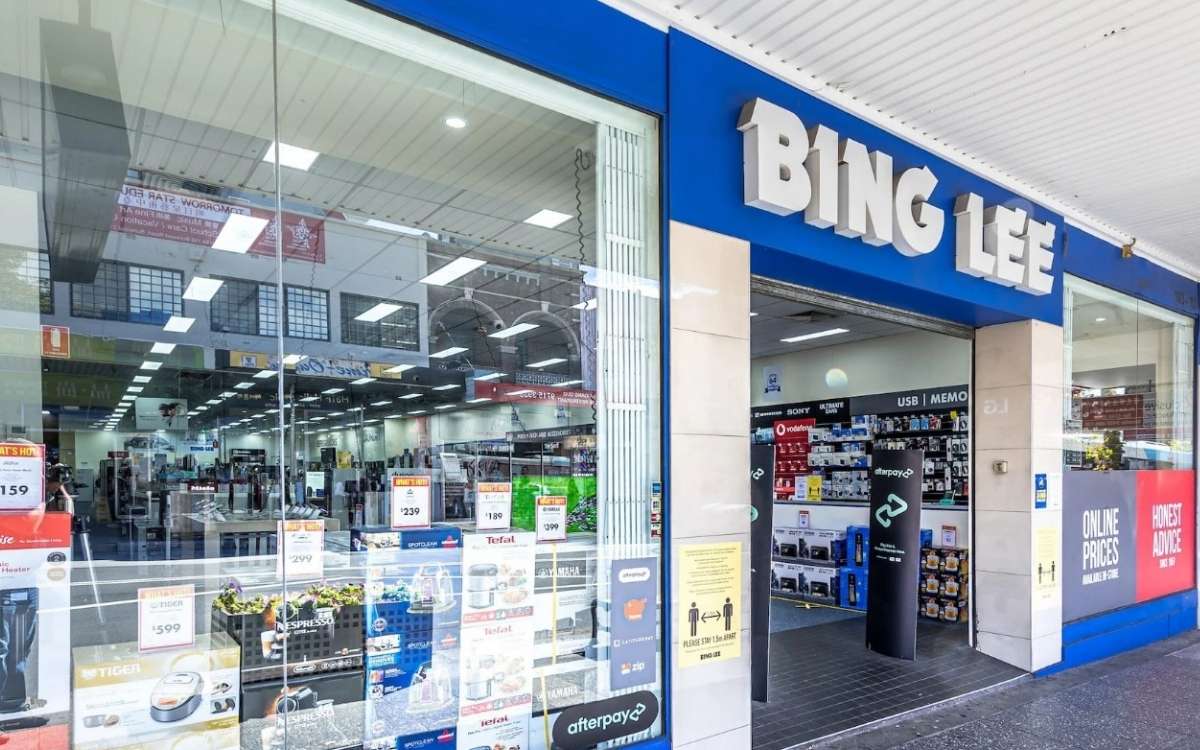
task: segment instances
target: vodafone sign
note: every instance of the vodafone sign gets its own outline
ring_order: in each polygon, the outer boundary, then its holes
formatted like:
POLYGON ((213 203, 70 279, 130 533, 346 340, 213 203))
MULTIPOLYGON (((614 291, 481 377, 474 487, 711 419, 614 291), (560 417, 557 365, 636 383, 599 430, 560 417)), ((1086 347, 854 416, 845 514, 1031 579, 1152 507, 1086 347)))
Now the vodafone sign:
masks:
POLYGON ((803 420, 784 420, 776 421, 774 425, 776 442, 807 441, 809 432, 815 420, 809 419, 803 420))

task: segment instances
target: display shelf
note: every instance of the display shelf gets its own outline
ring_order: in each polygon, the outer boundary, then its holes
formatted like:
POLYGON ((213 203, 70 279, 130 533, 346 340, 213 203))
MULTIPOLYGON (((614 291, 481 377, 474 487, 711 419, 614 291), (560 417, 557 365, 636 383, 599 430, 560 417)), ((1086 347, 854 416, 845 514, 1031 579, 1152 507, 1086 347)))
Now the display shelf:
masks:
MULTIPOLYGON (((773 504, 778 505, 791 505, 841 507, 860 507, 865 508, 869 506, 869 501, 824 500, 820 501, 802 500, 775 500, 773 504)), ((922 502, 921 508, 932 510, 952 510, 967 511, 969 507, 965 504, 944 505, 939 503, 922 502)))
POLYGON ((940 428, 936 430, 931 429, 925 430, 902 430, 876 433, 871 439, 882 439, 916 437, 956 434, 968 434, 968 431, 951 428, 940 428))
POLYGON ((791 558, 772 555, 772 562, 809 565, 816 567, 829 568, 837 568, 842 567, 843 563, 831 561, 814 560, 806 558, 791 558))

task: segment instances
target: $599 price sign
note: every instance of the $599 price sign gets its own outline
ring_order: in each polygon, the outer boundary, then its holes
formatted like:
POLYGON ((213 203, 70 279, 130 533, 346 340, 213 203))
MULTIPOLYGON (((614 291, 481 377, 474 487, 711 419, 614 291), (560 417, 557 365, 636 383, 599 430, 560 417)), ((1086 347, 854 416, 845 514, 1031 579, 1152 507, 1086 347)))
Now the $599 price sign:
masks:
POLYGON ((138 643, 140 652, 155 651, 194 645, 195 632, 194 585, 185 585, 138 589, 138 643))

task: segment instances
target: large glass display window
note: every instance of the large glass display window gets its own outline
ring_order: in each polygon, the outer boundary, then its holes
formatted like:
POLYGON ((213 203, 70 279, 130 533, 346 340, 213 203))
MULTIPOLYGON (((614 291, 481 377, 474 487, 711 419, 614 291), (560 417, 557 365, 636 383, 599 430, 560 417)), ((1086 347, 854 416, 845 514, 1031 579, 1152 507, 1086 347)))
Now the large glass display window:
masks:
POLYGON ((7 321, 0 339, 8 386, 0 399, 0 619, 0 728, 49 746, 104 750, 155 745, 218 748, 588 747, 663 735, 660 463, 658 122, 384 15, 342 1, 17 2, 0 36, 0 297, 7 321), (625 723, 591 721, 621 709, 625 723))

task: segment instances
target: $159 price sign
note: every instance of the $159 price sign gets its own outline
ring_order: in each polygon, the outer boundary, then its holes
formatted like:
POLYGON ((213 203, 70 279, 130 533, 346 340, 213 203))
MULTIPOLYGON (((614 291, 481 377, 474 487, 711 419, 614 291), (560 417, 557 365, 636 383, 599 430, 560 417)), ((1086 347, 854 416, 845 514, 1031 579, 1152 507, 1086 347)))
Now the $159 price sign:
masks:
POLYGON ((184 585, 138 589, 138 643, 140 652, 155 651, 194 645, 195 627, 194 585, 184 585))
POLYGON ((324 520, 294 519, 278 521, 278 537, 280 541, 278 548, 276 572, 277 577, 300 578, 320 578, 323 574, 324 520))
POLYGON ((538 542, 547 541, 562 541, 566 539, 567 513, 567 498, 563 496, 538 496, 536 502, 536 538, 538 542))

